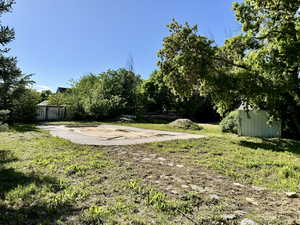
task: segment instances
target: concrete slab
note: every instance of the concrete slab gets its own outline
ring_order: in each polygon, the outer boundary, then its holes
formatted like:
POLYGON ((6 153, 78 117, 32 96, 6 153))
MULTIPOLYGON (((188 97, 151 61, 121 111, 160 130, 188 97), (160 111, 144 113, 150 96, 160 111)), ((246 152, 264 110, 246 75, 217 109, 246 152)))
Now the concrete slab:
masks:
POLYGON ((205 137, 206 136, 186 133, 172 132, 130 127, 126 126, 110 125, 84 126, 50 125, 52 126, 38 126, 38 128, 48 130, 53 136, 57 136, 62 138, 67 139, 74 143, 92 145, 101 145, 105 146, 120 145, 130 145, 147 143, 156 142, 167 141, 181 139, 196 139, 205 137))

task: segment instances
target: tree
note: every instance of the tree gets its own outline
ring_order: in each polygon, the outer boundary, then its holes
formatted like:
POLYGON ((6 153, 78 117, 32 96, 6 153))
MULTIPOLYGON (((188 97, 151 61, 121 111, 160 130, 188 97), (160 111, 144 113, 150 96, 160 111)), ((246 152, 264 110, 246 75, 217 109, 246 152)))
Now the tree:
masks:
POLYGON ((182 26, 175 21, 168 26, 171 34, 163 40, 163 48, 158 52, 159 60, 158 64, 168 83, 180 96, 189 96, 196 89, 200 90, 202 94, 209 94, 222 115, 239 102, 244 102, 255 107, 269 110, 271 114, 270 119, 281 118, 284 122, 284 126, 290 131, 295 131, 294 136, 300 136, 300 82, 299 75, 300 53, 300 18, 298 14, 300 1, 246 0, 241 3, 233 3, 237 19, 241 22, 243 30, 240 35, 228 39, 222 47, 215 46, 213 42, 204 37, 197 34, 197 26, 191 27, 187 24, 182 26))
POLYGON ((118 96, 121 98, 124 105, 123 112, 124 114, 128 113, 133 115, 136 111, 137 107, 137 93, 139 85, 141 85, 141 81, 140 76, 132 72, 125 69, 121 69, 117 70, 108 70, 107 72, 101 73, 99 77, 102 83, 103 93, 107 96, 118 96))
POLYGON ((191 96, 185 97, 181 97, 175 94, 169 86, 167 86, 162 73, 160 70, 156 70, 151 74, 150 78, 143 83, 143 94, 146 99, 145 102, 146 110, 152 112, 172 112, 194 120, 201 121, 214 121, 218 119, 218 117, 212 105, 209 97, 201 96, 200 97, 199 92, 195 91, 191 96))
POLYGON ((162 73, 158 70, 155 70, 150 76, 150 78, 143 83, 143 92, 146 99, 146 106, 148 111, 158 111, 163 112, 161 111, 169 110, 174 106, 176 99, 175 95, 172 93, 170 88, 164 82, 162 73))
POLYGON ((58 93, 50 95, 48 99, 48 103, 51 105, 60 106, 62 106, 66 104, 66 99, 64 94, 62 93, 58 93))
POLYGON ((90 74, 82 77, 78 82, 74 82, 73 87, 66 96, 66 105, 71 108, 72 114, 80 118, 86 118, 99 119, 113 117, 122 114, 127 114, 125 113, 133 114, 137 112, 138 104, 139 85, 142 83, 140 77, 132 72, 125 69, 120 69, 118 70, 109 70, 98 75, 90 74))
MULTIPOLYGON (((3 109, 10 110, 13 116, 15 107, 14 103, 24 94, 27 85, 32 82, 30 79, 31 75, 23 75, 21 70, 17 66, 17 61, 15 57, 8 57, 4 55, 10 50, 7 48, 1 48, 0 51, 0 110, 3 109)), ((15 38, 15 33, 13 29, 8 27, 1 24, 0 27, 0 44, 3 46, 7 45, 10 42, 15 38)), ((0 17, 5 13, 10 11, 14 2, 13 0, 0 0, 0 17)), ((12 116, 9 120, 13 120, 12 116)))
POLYGON ((202 36, 197 35, 197 26, 190 27, 187 23, 183 26, 174 20, 168 27, 171 33, 172 34, 164 38, 163 47, 158 53, 159 59, 158 64, 166 82, 172 88, 175 93, 185 97, 191 96, 198 87, 200 82, 208 78, 212 62, 212 57, 217 50, 211 46, 213 42, 202 36))
POLYGON ((13 120, 13 122, 32 122, 36 119, 37 109, 37 105, 40 101, 40 93, 33 89, 26 88, 24 92, 16 99, 14 99, 13 103, 13 107, 11 113, 11 120, 13 120))
POLYGON ((40 95, 41 97, 41 101, 49 100, 47 99, 53 94, 51 90, 43 90, 40 95))
POLYGON ((9 130, 9 128, 7 124, 5 123, 7 119, 10 112, 9 110, 0 110, 0 132, 4 132, 9 130))
POLYGON ((250 69, 250 74, 257 74, 257 91, 258 95, 253 94, 249 100, 254 104, 271 110, 274 116, 280 117, 284 120, 285 126, 290 132, 294 132, 295 137, 300 137, 300 79, 299 75, 300 63, 300 19, 299 12, 300 0, 291 1, 287 0, 277 1, 267 0, 263 1, 255 0, 247 0, 242 3, 235 3, 234 8, 237 19, 241 22, 244 34, 237 40, 246 42, 246 47, 241 58, 237 62, 244 62, 250 69))

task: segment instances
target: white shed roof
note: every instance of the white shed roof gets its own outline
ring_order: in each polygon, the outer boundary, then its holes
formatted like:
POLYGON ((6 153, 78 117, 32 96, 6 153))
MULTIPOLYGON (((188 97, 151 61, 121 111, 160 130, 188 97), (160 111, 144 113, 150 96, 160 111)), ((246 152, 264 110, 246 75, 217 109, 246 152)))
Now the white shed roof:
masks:
POLYGON ((45 106, 49 105, 49 104, 47 100, 46 100, 42 101, 42 102, 37 105, 39 106, 45 106))

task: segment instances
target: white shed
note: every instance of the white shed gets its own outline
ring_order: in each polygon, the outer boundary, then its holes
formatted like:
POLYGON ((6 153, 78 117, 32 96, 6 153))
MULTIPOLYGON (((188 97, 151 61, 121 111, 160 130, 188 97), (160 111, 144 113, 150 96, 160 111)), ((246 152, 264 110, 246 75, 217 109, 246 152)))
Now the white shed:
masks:
POLYGON ((36 120, 41 121, 57 121, 62 120, 65 118, 65 114, 66 110, 64 106, 57 106, 51 105, 46 101, 44 101, 39 104, 38 103, 37 111, 37 115, 36 120))
POLYGON ((246 110, 243 104, 242 104, 238 110, 238 134, 241 136, 261 137, 264 138, 281 137, 281 121, 275 121, 269 124, 268 122, 269 116, 267 111, 261 110, 246 110))

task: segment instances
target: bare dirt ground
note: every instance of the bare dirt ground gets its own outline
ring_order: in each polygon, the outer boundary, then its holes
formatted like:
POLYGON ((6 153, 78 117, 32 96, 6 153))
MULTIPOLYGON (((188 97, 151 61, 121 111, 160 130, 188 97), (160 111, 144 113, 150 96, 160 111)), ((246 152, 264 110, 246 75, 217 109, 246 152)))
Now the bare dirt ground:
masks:
POLYGON ((200 135, 185 133, 174 132, 154 130, 138 128, 124 126, 110 125, 101 125, 92 127, 90 126, 86 127, 82 126, 63 126, 38 126, 38 128, 49 130, 52 135, 67 139, 75 143, 81 144, 96 145, 104 145, 108 146, 115 145, 127 145, 147 143, 165 141, 181 139, 203 138, 205 136, 200 135))
MULTIPOLYGON (((295 225, 300 224, 300 198, 288 198, 285 193, 268 190, 264 188, 240 184, 225 176, 221 176, 213 172, 193 163, 184 153, 170 153, 166 154, 149 149, 145 145, 141 146, 135 146, 109 147, 109 153, 112 158, 118 161, 122 165, 128 166, 135 170, 138 176, 143 178, 146 185, 154 185, 167 194, 177 198, 188 192, 195 192, 206 198, 223 203, 222 216, 224 219, 232 220, 232 224, 237 224, 233 221, 240 221, 244 218, 251 218, 259 224, 284 224, 295 225)), ((212 211, 205 207, 199 206, 199 215, 204 215, 212 216, 212 211)), ((197 224, 196 214, 195 218, 189 218, 197 224)))

